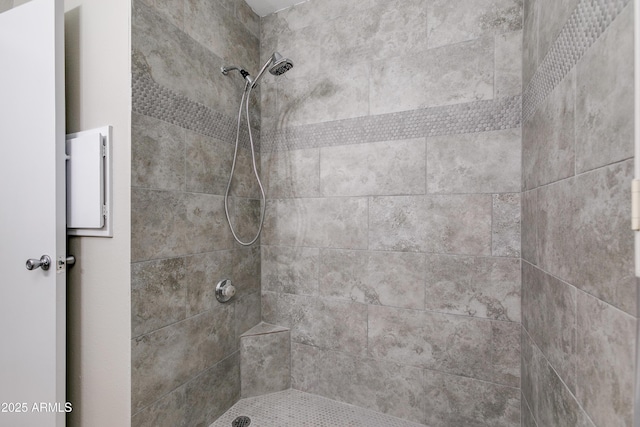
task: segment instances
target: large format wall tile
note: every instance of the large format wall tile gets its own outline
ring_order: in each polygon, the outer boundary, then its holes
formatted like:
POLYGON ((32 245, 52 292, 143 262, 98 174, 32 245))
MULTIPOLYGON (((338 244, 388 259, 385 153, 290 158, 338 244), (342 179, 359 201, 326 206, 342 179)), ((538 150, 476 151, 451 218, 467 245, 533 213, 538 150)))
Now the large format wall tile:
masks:
POLYGON ((581 408, 573 395, 566 387, 561 378, 557 376, 556 372, 526 333, 522 333, 522 392, 537 422, 537 426, 556 427, 574 426, 579 427, 594 427, 588 417, 581 408))
POLYGON ((504 257, 520 257, 521 253, 521 197, 519 193, 506 193, 493 195, 492 228, 492 255, 504 257))
POLYGON ((236 352, 205 371, 186 385, 186 404, 189 409, 186 413, 184 426, 200 426, 204 427, 215 420, 232 406, 240 397, 240 367, 239 352, 236 352))
POLYGON ((424 54, 405 56, 394 61, 384 60, 373 63, 371 74, 370 114, 380 114, 417 109, 432 106, 462 103, 493 98, 494 84, 494 37, 486 37, 478 40, 428 50, 424 54))
POLYGON ((201 192, 220 195, 224 195, 228 181, 231 168, 231 161, 233 154, 233 148, 230 144, 186 130, 186 187, 187 191, 196 192, 201 192))
POLYGON ((284 328, 272 327, 268 331, 252 333, 255 329, 242 336, 240 340, 241 368, 241 397, 244 398, 271 393, 288 389, 291 384, 291 355, 290 351, 291 345, 290 331, 284 328))
POLYGON ((132 404, 134 412, 153 402, 190 379, 198 373, 232 353, 234 348, 234 332, 231 328, 233 314, 230 306, 222 306, 217 310, 204 313, 132 340, 132 404))
POLYGON ((427 138, 427 189, 429 193, 493 193, 516 192, 520 190, 521 170, 521 138, 519 129, 508 129, 510 130, 460 135, 452 135, 427 138))
MULTIPOLYGON (((236 19, 233 12, 219 6, 218 2, 212 2, 204 0, 185 0, 185 32, 200 44, 208 49, 219 57, 236 65, 251 70, 257 73, 259 53, 258 47, 259 43, 256 37, 248 31, 244 25, 236 19)), ((218 70, 210 70, 214 72, 218 70)))
MULTIPOLYGON (((236 197, 228 197, 228 208, 229 216, 233 229, 240 240, 246 243, 251 242, 257 235, 260 223, 262 212, 262 200, 236 197)), ((221 220, 230 233, 230 227, 224 215, 221 220)), ((260 235, 252 245, 258 246, 260 243, 260 235)), ((236 245, 235 240, 233 240, 233 244, 236 245)), ((214 217, 217 220, 221 217, 214 217)), ((224 196, 221 197, 224 201, 224 196)))
POLYGON ((491 322, 492 333, 491 364, 492 364, 491 371, 483 379, 501 384, 505 384, 511 387, 519 387, 521 382, 520 362, 521 358, 521 350, 520 345, 522 329, 520 323, 512 322, 491 322))
POLYGON ((449 253, 483 255, 491 255, 491 220, 492 200, 491 195, 470 194, 465 195, 375 197, 370 200, 369 227, 369 249, 382 250, 449 253))
POLYGON ((428 44, 429 48, 457 43, 478 38, 482 36, 517 31, 522 28, 522 0, 476 0, 466 8, 446 0, 429 0, 428 5, 427 23, 428 33, 428 44))
POLYGON ((231 241, 229 227, 223 213, 224 206, 223 197, 217 196, 210 196, 205 194, 189 193, 185 193, 183 198, 185 210, 184 215, 185 228, 182 230, 186 242, 188 242, 190 253, 198 253, 210 250, 227 249, 231 241))
POLYGON ((317 295, 319 275, 320 249, 315 248, 276 246, 261 246, 262 266, 262 289, 266 291, 305 295, 317 295))
POLYGON ((252 35, 259 39, 260 35, 260 18, 251 8, 245 1, 235 1, 235 13, 236 17, 246 28, 252 35))
POLYGON ((185 280, 187 284, 187 315, 192 316, 213 308, 219 304, 215 297, 215 288, 218 282, 223 279, 232 278, 233 264, 233 254, 231 250, 224 250, 201 254, 197 254, 185 257, 185 280))
POLYGON ((318 387, 316 393, 330 398, 399 417, 410 421, 423 422, 424 418, 424 398, 425 392, 422 369, 414 367, 365 358, 356 357, 347 354, 330 351, 321 351, 316 356, 318 387))
POLYGON ((538 240, 537 219, 538 205, 537 190, 531 190, 522 192, 522 219, 521 223, 522 255, 523 259, 534 265, 538 265, 538 240))
POLYGON ((159 84, 191 99, 223 113, 229 117, 236 115, 243 84, 242 79, 236 76, 224 76, 219 71, 224 64, 222 60, 179 29, 168 22, 161 16, 138 1, 134 2, 132 21, 132 72, 147 72, 159 84))
POLYGON ((483 426, 490 427, 520 427, 520 394, 519 389, 430 370, 424 370, 425 380, 426 425, 437 427, 483 426))
POLYGON ((520 263, 518 259, 439 255, 427 254, 427 272, 425 305, 427 309, 442 312, 501 320, 508 320, 518 322, 520 318, 520 263))
POLYGON ((131 421, 131 427, 169 427, 184 426, 184 421, 186 413, 185 397, 185 386, 181 386, 147 407, 134 414, 131 421))
POLYGON ((426 29, 424 24, 427 16, 426 0, 389 0, 383 1, 373 0, 373 8, 363 13, 356 12, 350 16, 345 16, 331 23, 331 37, 337 43, 324 45, 328 48, 328 54, 337 54, 336 59, 340 61, 353 61, 357 58, 366 58, 372 60, 387 59, 422 51, 426 48, 426 29), (361 24, 357 26, 350 25, 358 15, 364 18, 355 21, 361 24))
POLYGON ((319 379, 317 371, 318 361, 320 358, 321 350, 316 347, 298 343, 292 341, 291 346, 291 387, 296 390, 300 390, 305 392, 317 394, 319 389, 319 379))
POLYGON ((538 29, 538 63, 541 63, 556 40, 562 29, 579 2, 579 0, 566 0, 562 1, 552 0, 537 0, 539 17, 537 21, 538 29))
POLYGON ((424 254, 335 250, 323 249, 320 254, 320 267, 319 276, 323 282, 317 287, 320 295, 371 304, 392 306, 417 309, 424 309, 425 281, 424 254))
POLYGON ((307 150, 295 150, 261 154, 263 179, 266 193, 270 199, 305 197, 318 197, 320 193, 320 162, 319 149, 309 149, 307 150))
POLYGON ((181 255, 179 248, 183 244, 180 217, 183 216, 184 205, 181 193, 140 190, 133 189, 131 194, 132 214, 132 262, 157 258, 181 255))
POLYGON ((520 325, 514 324, 518 329, 517 333, 493 334, 492 322, 487 320, 429 312, 409 310, 378 306, 369 306, 368 334, 370 355, 376 358, 475 378, 517 387, 519 383, 518 365, 519 361, 519 352, 513 354, 509 345, 500 345, 501 339, 512 344, 515 338, 516 349, 520 325), (492 361, 501 358, 493 352, 497 348, 506 348, 512 354, 495 366, 492 361))
POLYGON ((539 264, 542 269, 634 315, 636 292, 633 270, 633 235, 629 228, 627 214, 630 195, 629 183, 633 173, 633 162, 629 160, 587 173, 537 189, 538 209, 534 215, 538 236, 538 248, 539 264))
POLYGON ((292 31, 311 26, 317 26, 342 16, 348 15, 368 9, 374 4, 374 0, 360 0, 356 2, 345 2, 342 0, 323 0, 319 1, 312 1, 302 2, 276 13, 268 15, 262 18, 262 28, 261 41, 284 33, 288 31, 292 31))
POLYGON ((633 128, 634 93, 631 89, 634 80, 633 17, 632 5, 630 3, 600 38, 589 49, 577 65, 576 112, 576 169, 577 173, 633 157, 633 128))
POLYGON ((523 88, 528 85, 538 67, 538 10, 539 0, 525 0, 523 10, 523 37, 522 41, 523 45, 522 68, 522 76, 523 88))
POLYGON ((272 200, 268 203, 262 240, 265 244, 272 245, 327 247, 358 249, 367 249, 367 222, 368 200, 364 198, 325 198, 323 199, 286 199, 272 200))
POLYGON ((266 16, 262 18, 262 29, 261 40, 263 40, 290 31, 294 31, 305 27, 316 26, 343 16, 363 11, 372 7, 375 2, 374 0, 362 0, 355 2, 347 2, 340 0, 324 0, 320 1, 301 2, 294 6, 266 16))
POLYGON ((538 234, 537 242, 538 264, 542 269, 562 279, 566 280, 570 277, 575 248, 575 240, 573 222, 574 221, 571 202, 575 184, 574 179, 568 179, 537 189, 537 208, 534 216, 535 224, 538 234))
POLYGON ((152 118, 132 113, 132 186, 168 190, 176 190, 185 191, 185 131, 180 127, 152 118))
POLYGON ((495 56, 495 98, 501 97, 518 95, 522 93, 522 83, 523 77, 522 62, 513 58, 522 58, 523 44, 523 35, 522 31, 516 31, 503 34, 496 35, 495 44, 496 51, 495 56))
POLYGON ((620 425, 631 426, 633 421, 634 381, 633 368, 635 360, 636 319, 583 292, 578 292, 577 305, 578 326, 577 331, 577 397, 585 410, 597 425, 620 425))
POLYGON ((278 104, 278 122, 281 127, 297 126, 342 119, 366 116, 369 108, 369 82, 370 68, 369 64, 340 63, 333 67, 330 72, 324 72, 312 78, 306 76, 299 78, 291 76, 279 83, 278 104))
POLYGON ((262 292, 262 306, 263 318, 265 322, 290 328, 292 341, 320 347, 324 349, 333 349, 357 355, 364 355, 367 344, 367 306, 359 303, 323 298, 318 298, 289 294, 281 294, 270 292, 262 292))
POLYGON ((523 187, 527 190, 565 178, 573 175, 575 167, 575 128, 574 124, 575 106, 575 79, 574 72, 570 72, 554 90, 530 119, 524 122, 522 130, 523 187))
POLYGON ((162 15, 177 28, 184 29, 184 0, 138 0, 149 6, 162 15))
POLYGON ((261 293, 260 291, 249 294, 245 294, 239 297, 237 297, 233 303, 234 307, 234 320, 235 328, 236 344, 239 349, 239 338, 242 334, 260 323, 262 319, 261 304, 261 293))
POLYGON ((381 142, 324 148, 320 148, 320 185, 322 196, 355 196, 378 195, 425 194, 425 140, 420 138, 415 140, 381 142))
POLYGON ((364 13, 354 10, 366 6, 366 2, 356 6, 348 6, 353 12, 331 19, 323 20, 311 26, 292 31, 283 27, 277 29, 282 33, 275 36, 279 49, 297 64, 291 72, 292 77, 311 77, 316 78, 330 70, 340 70, 342 64, 360 64, 373 60, 386 60, 415 52, 423 52, 426 47, 426 9, 424 0, 394 0, 378 3, 364 13))
POLYGON ((135 337, 186 318, 187 310, 186 302, 187 288, 187 282, 184 258, 171 258, 169 259, 137 263, 132 264, 131 271, 131 310, 132 336, 135 337))
POLYGON ((636 314, 636 283, 634 269, 634 251, 633 234, 629 225, 629 202, 631 198, 630 183, 633 177, 633 159, 575 177, 572 213, 575 242, 573 250, 575 258, 569 282, 591 294, 634 315, 636 314))
POLYGON ((526 400, 522 396, 521 407, 521 427, 538 427, 535 421, 535 419, 530 409, 526 400))
POLYGON ((260 278, 261 276, 261 255, 259 245, 255 244, 248 247, 237 245, 233 253, 233 278, 237 291, 236 295, 240 297, 257 292, 260 292, 261 288, 260 278))
POLYGON ((558 280, 524 261, 522 266, 523 290, 522 294, 523 324, 529 335, 541 350, 567 385, 571 391, 575 393, 576 375, 575 376, 576 360, 576 289, 572 286, 558 280))

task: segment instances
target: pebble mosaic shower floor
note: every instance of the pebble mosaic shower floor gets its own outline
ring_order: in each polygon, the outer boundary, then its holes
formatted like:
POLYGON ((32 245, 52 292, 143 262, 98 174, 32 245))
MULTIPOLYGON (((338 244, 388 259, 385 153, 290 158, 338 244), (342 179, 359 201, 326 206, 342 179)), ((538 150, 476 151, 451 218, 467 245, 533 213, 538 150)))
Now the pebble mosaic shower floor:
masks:
POLYGON ((279 392, 240 400, 209 427, 231 427, 234 420, 240 416, 248 416, 251 420, 250 427, 425 427, 421 424, 418 424, 369 410, 292 389, 279 392))

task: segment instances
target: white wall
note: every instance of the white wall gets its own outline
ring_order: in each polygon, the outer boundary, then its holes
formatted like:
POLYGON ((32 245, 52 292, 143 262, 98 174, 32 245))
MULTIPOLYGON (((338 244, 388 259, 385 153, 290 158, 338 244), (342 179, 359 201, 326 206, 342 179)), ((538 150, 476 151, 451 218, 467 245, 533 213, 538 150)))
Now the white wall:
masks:
POLYGON ((68 419, 68 426, 128 426, 131 418, 130 389, 130 174, 131 167, 130 94, 130 0, 65 0, 67 109, 67 133, 109 125, 113 126, 114 238, 71 238, 69 253, 76 255, 77 263, 70 271, 68 289, 68 342, 67 346, 68 372, 67 396, 75 407, 68 419))

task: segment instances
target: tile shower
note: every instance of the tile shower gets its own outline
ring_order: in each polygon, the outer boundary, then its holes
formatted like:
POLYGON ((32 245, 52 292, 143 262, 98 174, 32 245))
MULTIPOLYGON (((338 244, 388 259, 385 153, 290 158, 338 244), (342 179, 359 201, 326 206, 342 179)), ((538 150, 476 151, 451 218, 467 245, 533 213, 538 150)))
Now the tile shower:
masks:
MULTIPOLYGON (((631 425, 636 314, 632 235, 627 226, 628 183, 632 176, 633 53, 631 4, 627 1, 479 0, 458 3, 445 0, 312 0, 259 19, 242 0, 134 0, 132 23, 132 426, 208 426, 240 399, 240 335, 262 321, 291 329, 291 388, 429 426, 584 426, 631 425), (295 67, 281 78, 265 77, 260 86, 251 121, 260 137, 260 162, 268 199, 264 231, 259 242, 249 249, 235 245, 224 219, 223 197, 230 167, 242 78, 220 74, 221 65, 241 65, 253 72, 276 50, 293 60, 295 67), (232 304, 218 304, 212 292, 218 279, 232 277, 239 291, 232 304)), ((232 190, 232 220, 250 237, 259 217, 259 192, 252 178, 246 148, 232 190)))

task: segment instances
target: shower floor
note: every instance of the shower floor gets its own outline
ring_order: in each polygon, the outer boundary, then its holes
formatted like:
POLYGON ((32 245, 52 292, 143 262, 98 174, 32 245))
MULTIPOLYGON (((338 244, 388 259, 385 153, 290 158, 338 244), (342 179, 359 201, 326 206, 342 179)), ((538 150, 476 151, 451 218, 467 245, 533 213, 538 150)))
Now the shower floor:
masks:
POLYGON ((247 416, 251 419, 250 427, 393 427, 425 427, 421 424, 418 424, 373 411, 295 390, 290 389, 284 391, 256 397, 241 399, 215 422, 209 427, 231 427, 233 420, 242 415, 247 416))

